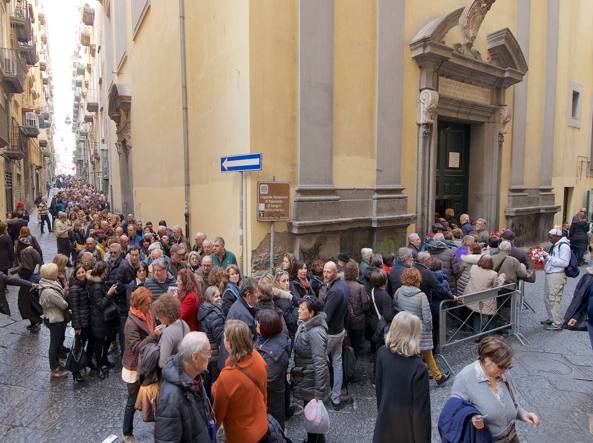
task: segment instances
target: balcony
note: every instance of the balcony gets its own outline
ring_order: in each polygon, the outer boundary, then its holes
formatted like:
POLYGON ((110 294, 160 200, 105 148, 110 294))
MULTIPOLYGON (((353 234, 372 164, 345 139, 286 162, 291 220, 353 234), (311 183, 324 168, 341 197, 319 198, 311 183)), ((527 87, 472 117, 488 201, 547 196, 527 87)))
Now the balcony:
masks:
POLYGON ((24 91, 25 76, 24 65, 17 51, 12 49, 0 48, 0 68, 2 71, 2 82, 6 92, 13 93, 23 93, 24 91))
POLYGON ((45 25, 46 21, 45 20, 45 14, 43 12, 39 12, 38 15, 39 22, 41 25, 45 25))
POLYGON ((95 13, 94 8, 93 8, 88 4, 84 4, 82 11, 82 22, 86 25, 91 27, 94 23, 94 19, 95 13))
POLYGON ((26 0, 10 0, 9 7, 10 22, 17 40, 26 42, 32 40, 32 32, 31 17, 30 17, 28 4, 26 0))
POLYGON ((37 114, 34 112, 24 112, 23 126, 21 128, 22 133, 26 137, 32 138, 36 138, 39 134, 39 124, 37 114))
POLYGON ((13 160, 20 160, 24 158, 27 147, 25 139, 20 135, 20 130, 17 121, 12 117, 10 124, 10 137, 9 144, 3 154, 7 158, 13 160))
POLYGON ((98 101, 97 100, 95 96, 91 93, 88 98, 86 106, 86 110, 89 112, 97 112, 99 107, 98 101))
POLYGON ((80 43, 84 46, 89 47, 90 45, 91 36, 89 28, 85 28, 81 30, 80 35, 80 43))
POLYGON ((84 122, 87 122, 92 123, 94 118, 93 114, 85 114, 84 118, 84 122))
POLYGON ((35 41, 33 40, 27 42, 18 42, 18 49, 22 55, 27 65, 32 66, 36 64, 39 60, 35 41))
POLYGON ((47 69, 47 65, 45 60, 41 60, 39 63, 39 65, 40 71, 45 72, 47 69))
POLYGON ((39 141, 39 146, 42 148, 47 148, 48 144, 48 140, 44 138, 40 138, 39 141))
POLYGON ((42 82, 44 85, 48 85, 49 83, 49 78, 44 72, 41 77, 42 77, 42 82))

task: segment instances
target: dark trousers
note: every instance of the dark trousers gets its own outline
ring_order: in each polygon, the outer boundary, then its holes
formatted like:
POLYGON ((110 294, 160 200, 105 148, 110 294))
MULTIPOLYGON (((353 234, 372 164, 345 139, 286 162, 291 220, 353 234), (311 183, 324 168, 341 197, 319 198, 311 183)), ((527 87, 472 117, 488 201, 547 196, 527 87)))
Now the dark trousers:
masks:
POLYGON ((65 322, 48 323, 48 321, 47 325, 49 329, 50 333, 49 357, 50 369, 53 370, 59 367, 59 355, 62 348, 65 335, 66 326, 65 322))
POLYGON ((70 257, 71 249, 71 243, 69 239, 70 238, 57 238, 57 252, 66 256, 66 257, 70 257))
POLYGON ((123 435, 133 435, 133 425, 135 410, 135 405, 140 386, 140 384, 138 381, 134 383, 127 383, 128 396, 127 401, 125 408, 124 414, 123 429, 123 435))
POLYGON ((364 346, 365 333, 364 329, 348 329, 348 335, 350 339, 351 344, 357 358, 362 350, 364 346))
POLYGON ((120 312, 119 324, 117 329, 117 333, 119 340, 120 355, 123 357, 124 350, 125 346, 125 339, 124 328, 128 317, 128 313, 127 311, 124 313, 120 312))
POLYGON ((43 235, 44 231, 44 227, 45 223, 47 224, 48 232, 52 232, 52 227, 50 220, 49 215, 43 215, 41 216, 40 225, 41 232, 43 235))

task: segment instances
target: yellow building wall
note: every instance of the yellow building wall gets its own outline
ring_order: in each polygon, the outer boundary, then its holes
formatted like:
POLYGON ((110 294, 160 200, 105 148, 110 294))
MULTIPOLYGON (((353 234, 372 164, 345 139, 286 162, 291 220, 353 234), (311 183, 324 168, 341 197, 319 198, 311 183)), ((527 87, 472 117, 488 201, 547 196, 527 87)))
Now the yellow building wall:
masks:
MULTIPOLYGON (((374 186, 376 165, 376 70, 377 3, 375 1, 361 2, 357 0, 343 0, 334 3, 334 71, 333 178, 335 187, 354 187, 361 188, 374 186)), ((396 165, 385 165, 387 169, 396 165)))
POLYGON ((210 239, 220 234, 225 240, 227 248, 240 257, 239 203, 240 173, 220 173, 220 156, 247 153, 251 151, 250 134, 249 5, 248 0, 205 0, 197 2, 186 2, 186 18, 187 70, 188 91, 191 188, 191 232, 193 236, 197 230, 204 231, 210 239))
MULTIPOLYGON (((593 40, 584 36, 591 36, 591 17, 593 17, 593 3, 585 0, 577 0, 572 2, 563 2, 560 9, 557 88, 555 124, 555 142, 553 172, 553 184, 556 195, 556 204, 563 206, 564 187, 574 188, 566 216, 569 223, 577 209, 585 206, 587 190, 593 188, 593 181, 590 177, 589 168, 591 149, 592 113, 591 115, 593 80, 593 40), (571 81, 579 84, 582 88, 580 100, 581 106, 580 128, 570 127, 569 122, 571 111, 572 94, 571 81)), ((562 223, 562 210, 555 217, 555 223, 562 223)))
MULTIPOLYGON (((298 0, 285 1, 282 8, 278 8, 278 3, 274 0, 258 0, 250 2, 250 76, 251 80, 250 93, 250 143, 252 152, 261 152, 263 156, 263 168, 261 172, 250 173, 246 197, 248 242, 246 249, 251 254, 266 238, 270 231, 270 222, 257 222, 256 202, 258 181, 287 181, 296 184, 298 173, 298 64, 298 0)), ((275 223, 275 232, 285 232, 287 228, 286 223, 275 223)))
POLYGON ((131 110, 132 143, 131 156, 131 167, 133 171, 133 193, 136 216, 144 221, 151 221, 155 224, 161 219, 166 219, 168 225, 183 224, 184 220, 183 169, 183 150, 181 121, 181 92, 179 54, 179 13, 177 7, 173 7, 167 2, 152 2, 141 27, 132 42, 131 37, 132 22, 127 22, 130 38, 128 45, 128 57, 116 81, 128 87, 132 97, 131 110))

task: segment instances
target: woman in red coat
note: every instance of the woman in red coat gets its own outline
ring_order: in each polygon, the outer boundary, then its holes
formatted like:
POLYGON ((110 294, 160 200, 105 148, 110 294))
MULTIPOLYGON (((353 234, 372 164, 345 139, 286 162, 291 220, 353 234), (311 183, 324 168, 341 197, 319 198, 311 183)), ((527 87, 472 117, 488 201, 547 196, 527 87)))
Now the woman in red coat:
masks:
POLYGON ((200 294, 201 290, 199 281, 196 275, 188 269, 184 268, 179 271, 177 275, 177 286, 178 290, 177 295, 181 303, 180 310, 180 318, 186 322, 190 328, 191 331, 198 331, 198 324, 197 315, 201 302, 200 294))

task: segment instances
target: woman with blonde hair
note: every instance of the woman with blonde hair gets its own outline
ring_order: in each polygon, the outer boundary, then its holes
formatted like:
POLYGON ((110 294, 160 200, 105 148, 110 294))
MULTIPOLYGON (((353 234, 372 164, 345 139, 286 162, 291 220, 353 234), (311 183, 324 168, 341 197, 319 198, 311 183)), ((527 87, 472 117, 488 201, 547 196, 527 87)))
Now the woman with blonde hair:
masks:
POLYGON ((60 365, 59 358, 65 356, 65 350, 63 346, 66 328, 65 313, 68 308, 68 304, 64 297, 64 291, 58 280, 58 266, 54 263, 49 263, 41 266, 41 279, 39 283, 40 293, 39 303, 42 307, 46 325, 50 331, 49 358, 50 368, 52 377, 62 377, 68 375, 68 371, 60 365))
POLYGON ((61 285, 66 292, 69 288, 69 283, 68 279, 67 272, 68 257, 63 254, 58 253, 54 257, 52 261, 54 263, 58 266, 58 280, 61 285))
POLYGON ((243 322, 239 320, 228 320, 224 330, 224 345, 229 354, 226 363, 212 389, 214 401, 214 411, 218 426, 224 425, 226 440, 230 443, 257 443, 265 436, 268 430, 267 407, 267 374, 266 363, 262 357, 253 347, 253 338, 249 327, 243 322))
POLYGON ((427 369, 419 355, 422 330, 422 323, 418 317, 406 311, 402 311, 395 316, 391 324, 385 339, 385 346, 381 347, 377 353, 375 382, 378 412, 372 443, 425 442, 431 442, 431 420, 429 386, 427 369))

